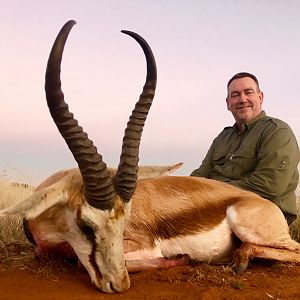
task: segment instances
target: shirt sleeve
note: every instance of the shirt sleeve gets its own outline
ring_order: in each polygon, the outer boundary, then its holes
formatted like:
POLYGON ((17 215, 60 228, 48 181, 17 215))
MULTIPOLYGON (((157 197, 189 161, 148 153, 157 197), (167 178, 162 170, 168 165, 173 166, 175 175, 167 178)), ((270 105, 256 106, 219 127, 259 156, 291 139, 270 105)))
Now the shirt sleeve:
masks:
POLYGON ((285 192, 289 184, 297 169, 300 154, 297 142, 292 130, 288 127, 279 127, 271 132, 267 130, 261 140, 261 143, 258 152, 258 162, 254 171, 247 177, 237 180, 228 181, 228 183, 256 193, 265 198, 271 200, 285 192))
POLYGON ((214 146, 214 142, 213 142, 206 155, 200 166, 191 173, 190 176, 195 176, 200 177, 211 178, 211 174, 213 167, 213 156, 214 146))

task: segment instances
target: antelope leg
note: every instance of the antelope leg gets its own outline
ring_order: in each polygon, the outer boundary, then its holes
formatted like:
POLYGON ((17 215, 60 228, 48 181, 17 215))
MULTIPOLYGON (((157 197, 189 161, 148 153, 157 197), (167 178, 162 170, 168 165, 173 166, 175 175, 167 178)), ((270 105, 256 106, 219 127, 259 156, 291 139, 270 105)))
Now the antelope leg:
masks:
POLYGON ((173 259, 169 259, 162 257, 152 259, 136 260, 126 260, 126 265, 128 272, 137 272, 145 270, 154 269, 165 269, 177 266, 183 266, 188 265, 190 261, 190 257, 186 254, 182 255, 180 255, 173 259))
POLYGON ((249 259, 254 258, 254 257, 272 260, 283 261, 296 262, 300 262, 300 248, 296 248, 295 250, 286 249, 282 249, 271 247, 264 246, 254 245, 250 243, 244 242, 240 248, 234 252, 233 259, 233 264, 236 271, 239 274, 243 273, 247 267, 249 259))

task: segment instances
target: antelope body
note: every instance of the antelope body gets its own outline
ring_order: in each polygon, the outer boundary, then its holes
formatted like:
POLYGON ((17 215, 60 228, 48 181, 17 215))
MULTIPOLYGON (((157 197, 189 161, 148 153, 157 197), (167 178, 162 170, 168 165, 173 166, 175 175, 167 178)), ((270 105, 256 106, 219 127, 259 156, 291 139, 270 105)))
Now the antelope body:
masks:
MULTIPOLYGON (((300 257, 296 252, 300 245, 290 238, 288 226, 281 211, 277 206, 255 194, 218 181, 203 178, 174 176, 142 179, 137 180, 137 187, 132 199, 131 212, 123 233, 123 247, 128 270, 136 271, 149 267, 167 267, 169 263, 174 265, 184 263, 187 257, 169 262, 161 259, 156 262, 148 260, 160 258, 173 258, 181 254, 187 254, 192 260, 216 263, 225 263, 231 261, 234 253, 243 242, 259 246, 290 250, 292 252, 279 250, 278 257, 272 253, 272 259, 280 259, 283 255, 287 260, 298 261, 300 257)), ((62 190, 68 191, 65 200, 52 205, 40 199, 35 206, 36 210, 31 209, 27 215, 32 233, 38 248, 39 253, 55 252, 63 256, 71 258, 75 255, 70 245, 75 249, 74 242, 67 238, 66 233, 72 226, 76 226, 77 215, 84 203, 81 193, 82 189, 82 181, 78 172, 78 177, 73 174, 67 174, 58 182, 47 187, 42 183, 42 191, 47 193, 49 200, 56 197, 56 193, 62 190), (72 225, 67 225, 72 218, 72 225), (48 192, 49 187, 52 191, 48 192)), ((237 270, 241 272, 246 268, 235 262, 237 270)), ((86 223, 85 233, 87 237, 92 231, 86 223)), ((264 253, 255 253, 259 257, 265 257, 264 253)), ((268 248, 259 250, 270 252, 268 248)), ((36 192, 41 192, 38 187, 36 192)))
POLYGON ((300 261, 300 245, 291 239, 289 235, 288 226, 280 209, 271 202, 256 195, 221 182, 202 178, 177 176, 137 179, 138 148, 143 126, 154 95, 156 83, 156 70, 154 57, 148 44, 137 33, 125 32, 137 40, 145 53, 147 64, 147 77, 143 92, 128 122, 124 137, 119 167, 112 177, 97 150, 69 111, 60 88, 60 64, 65 41, 74 23, 70 21, 61 29, 50 54, 46 75, 46 90, 47 102, 53 119, 79 166, 79 171, 71 170, 54 174, 40 184, 33 195, 21 202, 0 212, 0 214, 22 214, 28 222, 30 230, 40 252, 56 251, 67 256, 77 256, 88 272, 93 283, 104 292, 123 292, 130 287, 128 272, 153 267, 166 267, 188 263, 189 259, 220 263, 232 260, 239 274, 247 267, 248 259, 254 256, 282 260, 300 261))

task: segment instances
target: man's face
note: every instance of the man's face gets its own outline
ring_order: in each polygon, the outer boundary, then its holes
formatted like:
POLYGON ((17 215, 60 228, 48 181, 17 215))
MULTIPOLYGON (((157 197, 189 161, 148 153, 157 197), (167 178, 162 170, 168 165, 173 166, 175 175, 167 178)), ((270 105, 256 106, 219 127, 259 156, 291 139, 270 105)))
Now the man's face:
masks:
POLYGON ((232 81, 228 88, 228 95, 226 101, 228 110, 230 111, 234 117, 237 124, 240 125, 250 121, 260 114, 262 110, 263 93, 259 91, 257 85, 253 79, 249 77, 238 79, 232 81))

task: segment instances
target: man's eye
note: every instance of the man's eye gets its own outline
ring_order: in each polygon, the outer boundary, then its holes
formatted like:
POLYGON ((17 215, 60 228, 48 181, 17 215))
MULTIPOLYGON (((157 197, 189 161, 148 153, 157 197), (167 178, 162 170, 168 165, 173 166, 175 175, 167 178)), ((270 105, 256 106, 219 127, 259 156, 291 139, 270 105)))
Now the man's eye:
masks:
POLYGON ((232 96, 230 97, 235 98, 239 96, 239 94, 238 93, 234 93, 230 95, 232 96))

